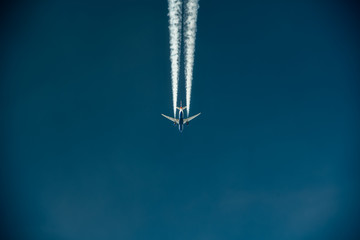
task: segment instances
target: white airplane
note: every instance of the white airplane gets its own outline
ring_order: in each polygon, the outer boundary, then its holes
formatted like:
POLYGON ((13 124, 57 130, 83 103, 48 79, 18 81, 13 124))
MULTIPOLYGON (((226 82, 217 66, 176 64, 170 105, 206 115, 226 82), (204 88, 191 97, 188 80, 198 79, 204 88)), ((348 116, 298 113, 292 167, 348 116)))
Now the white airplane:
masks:
POLYGON ((188 125, 191 120, 192 120, 201 114, 202 113, 199 113, 191 117, 187 118, 184 119, 183 117, 184 115, 183 110, 187 109, 186 108, 186 106, 182 107, 182 103, 180 100, 180 107, 177 107, 177 108, 179 111, 179 119, 174 118, 167 116, 163 114, 160 114, 164 117, 168 119, 174 123, 174 125, 178 124, 179 126, 179 131, 182 132, 184 124, 188 125))

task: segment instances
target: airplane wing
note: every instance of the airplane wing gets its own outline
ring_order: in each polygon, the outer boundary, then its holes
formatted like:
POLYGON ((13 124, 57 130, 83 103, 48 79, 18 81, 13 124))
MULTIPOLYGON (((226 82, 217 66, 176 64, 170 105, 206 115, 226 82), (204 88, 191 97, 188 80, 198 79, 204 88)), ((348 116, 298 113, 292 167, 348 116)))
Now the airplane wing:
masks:
POLYGON ((161 114, 162 116, 177 124, 179 124, 179 120, 165 115, 163 114, 161 114))
POLYGON ((188 123, 195 118, 201 114, 202 113, 199 113, 191 117, 184 119, 184 122, 185 124, 188 123))

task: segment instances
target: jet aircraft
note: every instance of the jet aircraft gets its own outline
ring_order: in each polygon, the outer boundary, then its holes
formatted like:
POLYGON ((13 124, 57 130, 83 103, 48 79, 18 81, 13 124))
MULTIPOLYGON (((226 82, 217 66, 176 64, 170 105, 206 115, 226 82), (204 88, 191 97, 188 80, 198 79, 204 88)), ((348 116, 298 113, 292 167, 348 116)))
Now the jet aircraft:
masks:
POLYGON ((182 132, 184 124, 188 125, 191 120, 192 120, 201 114, 202 113, 199 113, 191 117, 187 118, 184 119, 184 114, 183 110, 187 109, 186 108, 186 106, 182 107, 182 102, 180 102, 180 107, 177 107, 177 108, 179 111, 179 117, 178 119, 167 116, 163 114, 160 114, 164 117, 168 119, 174 123, 174 125, 178 124, 179 126, 179 131, 182 132))

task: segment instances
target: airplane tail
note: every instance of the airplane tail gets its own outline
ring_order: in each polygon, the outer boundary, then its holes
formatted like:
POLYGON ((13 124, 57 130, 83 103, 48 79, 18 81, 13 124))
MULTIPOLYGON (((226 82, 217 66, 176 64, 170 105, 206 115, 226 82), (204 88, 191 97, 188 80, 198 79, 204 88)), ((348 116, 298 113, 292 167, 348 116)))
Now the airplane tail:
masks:
POLYGON ((182 107, 182 101, 180 101, 180 107, 176 107, 179 111, 181 107, 183 111, 184 110, 187 108, 186 106, 182 107))

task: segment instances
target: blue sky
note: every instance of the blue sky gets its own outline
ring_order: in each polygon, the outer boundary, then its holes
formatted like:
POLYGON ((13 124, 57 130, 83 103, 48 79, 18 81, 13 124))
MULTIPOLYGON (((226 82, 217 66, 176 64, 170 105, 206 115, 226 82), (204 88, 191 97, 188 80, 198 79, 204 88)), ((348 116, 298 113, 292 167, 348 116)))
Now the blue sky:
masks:
MULTIPOLYGON (((359 202, 359 46, 358 21, 353 10, 357 5, 338 1, 280 1, 275 4, 264 1, 200 1, 191 108, 192 114, 203 112, 181 133, 159 114, 172 115, 167 1, 80 1, 51 1, 23 2, 6 6, 2 21, 1 55, 3 62, 1 68, 1 139, 3 147, 1 163, 1 218, 3 239, 46 239, 63 240, 88 239, 158 240, 173 239, 213 240, 224 239, 358 239, 359 202)), ((185 101, 183 66, 180 78, 179 99, 185 101)))

